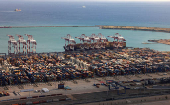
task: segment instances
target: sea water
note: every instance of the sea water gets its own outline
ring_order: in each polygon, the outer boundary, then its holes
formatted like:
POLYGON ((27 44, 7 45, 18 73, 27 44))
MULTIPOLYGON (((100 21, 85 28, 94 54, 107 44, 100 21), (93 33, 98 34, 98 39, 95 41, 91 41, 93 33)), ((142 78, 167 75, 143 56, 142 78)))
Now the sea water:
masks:
MULTIPOLYGON (((157 3, 151 2, 118 2, 39 2, 27 1, 13 2, 15 1, 8 2, 4 2, 0 1, 0 26, 78 26, 84 26, 107 25, 130 26, 136 26, 159 27, 163 27, 170 28, 170 2, 162 2, 157 3), (23 10, 17 13, 13 11, 17 8, 23 10)), ((127 46, 130 47, 149 47, 149 48, 161 51, 169 51, 170 47, 169 45, 159 44, 142 44, 142 42, 146 42, 151 39, 170 39, 170 33, 157 32, 145 31, 123 30, 104 29, 100 29, 97 27, 33 27, 29 28, 0 28, 0 53, 8 52, 8 38, 7 34, 13 35, 17 41, 18 39, 16 34, 24 35, 25 41, 28 38, 23 34, 28 34, 32 35, 37 42, 37 52, 49 52, 64 51, 63 46, 66 42, 60 38, 69 34, 74 37, 83 34, 89 36, 94 33, 95 34, 102 33, 106 37, 118 33, 122 35, 127 41, 127 46)), ((114 40, 108 37, 109 41, 113 41, 114 40)), ((75 39, 78 44, 79 40, 75 39)))

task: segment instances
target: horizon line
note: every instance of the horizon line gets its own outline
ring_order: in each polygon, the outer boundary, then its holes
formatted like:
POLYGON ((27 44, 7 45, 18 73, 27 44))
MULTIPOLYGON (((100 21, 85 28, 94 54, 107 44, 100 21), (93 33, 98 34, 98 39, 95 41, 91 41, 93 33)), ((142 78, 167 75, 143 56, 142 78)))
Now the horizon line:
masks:
MULTIPOLYGON (((89 0, 91 1, 86 0, 80 1, 82 0, 71 0, 73 1, 67 0, 56 0, 58 1, 50 0, 46 1, 48 0, 15 0, 16 3, 16 1, 27 2, 153 2, 151 3, 156 2, 170 2, 170 1, 164 0, 155 0, 157 1, 153 0, 155 1, 149 0, 143 0, 145 1, 141 0, 143 1, 139 0, 140 1, 133 0, 125 1, 127 0, 113 1, 108 0, 110 1, 104 0, 106 1, 100 0, 95 0, 93 1, 89 0)), ((1 1, 8 2, 14 2, 10 0, 11 1, 3 0, 1 1)))

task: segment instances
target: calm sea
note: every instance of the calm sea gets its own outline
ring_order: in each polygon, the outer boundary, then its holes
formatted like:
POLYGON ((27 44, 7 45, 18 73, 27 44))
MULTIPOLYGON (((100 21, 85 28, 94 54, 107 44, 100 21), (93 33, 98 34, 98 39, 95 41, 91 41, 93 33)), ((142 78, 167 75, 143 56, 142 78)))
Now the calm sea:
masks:
MULTIPOLYGON (((0 1, 0 26, 69 26, 76 25, 83 26, 106 25, 132 26, 137 26, 160 27, 165 27, 170 28, 170 2, 163 3, 159 2, 160 3, 131 2, 127 3, 123 2, 66 2, 15 2, 14 1, 10 2, 4 2, 0 1), (18 12, 14 12, 15 8, 19 8, 23 11, 18 12)), ((127 39, 127 46, 130 47, 149 47, 149 48, 161 51, 170 51, 170 45, 156 44, 142 44, 142 42, 145 42, 150 39, 166 39, 166 38, 170 39, 170 33, 156 32, 143 31, 121 30, 116 30, 100 29, 96 27, 36 27, 33 28, 12 28, 0 29, 0 53, 4 52, 7 53, 8 51, 8 39, 7 34, 14 35, 16 40, 17 40, 16 34, 24 35, 25 34, 31 34, 37 42, 37 52, 45 52, 64 51, 63 46, 65 42, 60 38, 69 34, 70 34, 74 37, 82 34, 86 34, 88 36, 94 33, 96 34, 101 33, 106 36, 113 35, 115 33, 119 33, 127 39)), ((27 38, 25 35, 24 37, 26 40, 27 38)), ((108 40, 112 41, 111 39, 108 40)), ((78 40, 75 41, 79 42, 78 40)))

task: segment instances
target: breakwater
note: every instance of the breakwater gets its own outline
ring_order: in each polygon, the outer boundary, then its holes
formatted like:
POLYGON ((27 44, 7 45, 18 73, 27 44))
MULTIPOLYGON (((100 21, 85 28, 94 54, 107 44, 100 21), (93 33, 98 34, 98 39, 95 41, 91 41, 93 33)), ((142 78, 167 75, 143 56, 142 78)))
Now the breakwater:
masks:
POLYGON ((170 39, 161 39, 159 40, 148 40, 148 42, 153 42, 165 44, 170 45, 170 39))
POLYGON ((98 26, 0 26, 0 28, 25 28, 38 27, 100 27, 98 26))
POLYGON ((152 27, 145 27, 131 26, 99 26, 101 30, 102 29, 116 29, 129 30, 137 30, 150 31, 163 32, 165 32, 170 33, 170 28, 166 28, 152 27))
POLYGON ((108 26, 100 25, 97 25, 93 26, 0 26, 0 28, 24 28, 39 27, 99 27, 101 29, 115 29, 130 30, 138 30, 149 31, 164 32, 170 33, 170 28, 166 28, 154 27, 145 27, 131 26, 108 26))
POLYGON ((149 31, 164 32, 170 33, 170 28, 166 28, 156 27, 145 27, 131 26, 108 26, 100 25, 97 25, 93 26, 0 26, 0 28, 24 28, 39 27, 99 27, 101 29, 115 29, 130 30, 138 30, 149 31))

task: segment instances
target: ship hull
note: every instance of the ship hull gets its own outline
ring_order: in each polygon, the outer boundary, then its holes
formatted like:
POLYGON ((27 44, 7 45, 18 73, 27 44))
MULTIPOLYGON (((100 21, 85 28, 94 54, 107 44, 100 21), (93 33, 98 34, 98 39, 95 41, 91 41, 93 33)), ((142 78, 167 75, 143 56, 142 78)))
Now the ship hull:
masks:
POLYGON ((121 49, 126 48, 126 42, 124 42, 122 47, 116 47, 115 44, 116 43, 110 42, 109 43, 101 47, 96 47, 92 44, 88 44, 90 45, 88 47, 85 43, 84 45, 82 44, 77 44, 71 46, 74 47, 75 48, 71 48, 71 47, 70 45, 64 46, 65 51, 83 51, 87 50, 85 51, 90 50, 101 50, 108 49, 112 50, 117 49, 121 49))

